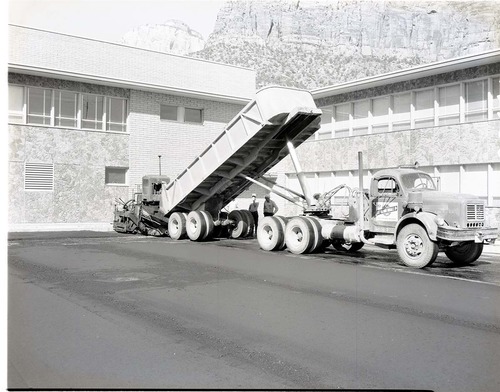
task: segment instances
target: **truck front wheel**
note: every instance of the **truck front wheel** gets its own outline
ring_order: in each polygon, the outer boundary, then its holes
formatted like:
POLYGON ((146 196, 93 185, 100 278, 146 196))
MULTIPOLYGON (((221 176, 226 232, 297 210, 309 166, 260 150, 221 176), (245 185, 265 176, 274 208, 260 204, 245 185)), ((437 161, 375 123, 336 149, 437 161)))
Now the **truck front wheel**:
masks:
POLYGON ((402 262, 407 266, 414 268, 423 268, 432 264, 436 258, 439 250, 438 246, 435 242, 431 241, 425 229, 421 226, 415 223, 411 223, 401 229, 397 238, 397 251, 402 262))
POLYGON ((445 250, 445 253, 452 262, 458 266, 463 266, 468 265, 472 263, 478 259, 481 255, 483 250, 483 243, 478 243, 468 242, 458 246, 450 247, 445 250))

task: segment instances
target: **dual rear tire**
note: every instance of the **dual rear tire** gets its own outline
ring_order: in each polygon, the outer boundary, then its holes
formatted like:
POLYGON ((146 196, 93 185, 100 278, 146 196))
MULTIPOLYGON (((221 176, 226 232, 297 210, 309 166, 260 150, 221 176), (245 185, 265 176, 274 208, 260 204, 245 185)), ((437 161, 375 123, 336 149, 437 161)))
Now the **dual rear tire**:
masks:
POLYGON ((272 251, 281 250, 285 248, 285 230, 287 222, 287 219, 279 216, 267 216, 260 220, 257 230, 257 237, 260 248, 267 251, 272 251))

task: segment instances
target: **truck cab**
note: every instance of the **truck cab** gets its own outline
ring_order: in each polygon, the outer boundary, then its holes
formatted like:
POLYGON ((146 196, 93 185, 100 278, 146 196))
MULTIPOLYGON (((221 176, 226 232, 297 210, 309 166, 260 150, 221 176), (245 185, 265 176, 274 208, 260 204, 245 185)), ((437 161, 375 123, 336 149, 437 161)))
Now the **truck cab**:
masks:
POLYGON ((384 169, 376 173, 371 181, 369 203, 369 216, 368 223, 369 235, 374 242, 396 247, 405 264, 419 267, 431 264, 435 259, 439 250, 443 250, 450 259, 458 264, 469 264, 479 258, 484 243, 494 243, 498 233, 496 228, 488 227, 485 218, 486 202, 475 195, 449 193, 439 191, 432 177, 423 171, 411 168, 384 169))

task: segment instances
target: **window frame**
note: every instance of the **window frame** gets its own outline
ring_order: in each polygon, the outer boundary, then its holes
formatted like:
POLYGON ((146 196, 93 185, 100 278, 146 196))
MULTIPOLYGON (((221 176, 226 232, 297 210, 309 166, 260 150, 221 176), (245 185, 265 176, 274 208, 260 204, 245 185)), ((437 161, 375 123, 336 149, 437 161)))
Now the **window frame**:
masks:
MULTIPOLYGON (((130 99, 126 97, 112 96, 100 94, 81 92, 73 90, 54 88, 50 88, 28 85, 23 85, 16 83, 8 83, 8 87, 13 86, 23 88, 23 107, 22 120, 18 121, 12 121, 10 110, 8 112, 8 123, 10 124, 57 128, 76 130, 92 131, 125 134, 129 133, 129 121, 130 107, 129 103, 130 99), (87 128, 83 126, 82 121, 83 107, 83 95, 88 95, 102 97, 103 101, 103 122, 102 127, 94 128, 87 128), (35 114, 29 114, 29 89, 51 90, 50 116, 35 114), (62 93, 76 94, 76 118, 56 116, 56 94, 60 97, 62 93), (107 102, 111 99, 122 100, 123 116, 123 123, 107 121, 107 102), (33 122, 29 122, 29 116, 50 118, 50 122, 41 124, 33 122), (58 125, 58 119, 67 119, 75 121, 76 126, 62 125, 58 125), (108 124, 117 125, 121 125, 123 131, 113 130, 109 129, 108 124)), ((96 121, 94 120, 86 120, 89 121, 96 121)))
POLYGON ((129 167, 117 166, 105 166, 104 181, 104 185, 107 186, 115 186, 128 187, 129 185, 129 172, 130 168, 129 167), (107 182, 107 173, 108 169, 117 169, 124 170, 125 172, 125 178, 123 183, 119 183, 107 182))
POLYGON ((26 86, 18 84, 12 83, 8 83, 8 89, 9 93, 8 102, 8 122, 14 124, 26 124, 27 103, 26 98, 27 91, 26 86), (22 105, 21 111, 15 112, 17 111, 11 111, 10 104, 11 104, 10 97, 10 87, 14 87, 22 89, 22 105), (20 121, 15 121, 13 116, 20 117, 20 121), (16 115, 13 113, 18 113, 21 115, 16 115))
POLYGON ((167 103, 160 103, 159 110, 159 117, 161 122, 173 122, 189 124, 196 125, 204 125, 205 119, 205 109, 201 108, 181 106, 173 104, 167 103), (162 110, 162 106, 173 108, 177 109, 176 119, 166 118, 162 118, 161 115, 162 110), (186 110, 195 110, 200 112, 200 122, 194 121, 190 121, 186 120, 186 110))
MULTIPOLYGON (((325 107, 333 107, 332 118, 332 138, 342 138, 356 136, 365 136, 355 132, 359 125, 359 119, 354 119, 354 104, 368 100, 370 105, 368 120, 368 134, 378 134, 411 130, 463 124, 486 121, 500 120, 500 87, 494 84, 495 80, 500 84, 500 73, 476 78, 450 82, 409 90, 348 101, 333 103, 325 107), (486 95, 482 101, 486 107, 470 112, 466 112, 467 106, 467 83, 484 82, 486 91, 486 95), (441 89, 459 85, 458 108, 458 113, 442 114, 440 98, 441 89), (373 116, 373 105, 375 100, 384 98, 389 96, 389 104, 388 123, 385 130, 378 132, 373 132, 375 128, 386 125, 385 121, 377 121, 378 116, 373 116), (427 90, 431 94, 432 102, 425 110, 430 112, 419 118, 416 108, 416 98, 418 93, 427 90), (409 101, 409 112, 396 113, 395 108, 398 97, 405 96, 409 101), (344 109, 349 108, 348 119, 338 120, 338 108, 344 109), (483 112, 484 119, 468 119, 466 115, 472 115, 483 112), (427 125, 418 126, 418 122, 426 121, 427 125), (455 119, 450 122, 443 123, 446 118, 455 119)), ((314 141, 322 139, 328 134, 320 130, 315 133, 314 141)), ((345 109, 342 116, 346 117, 345 109)), ((449 106, 458 106, 454 104, 449 106)))

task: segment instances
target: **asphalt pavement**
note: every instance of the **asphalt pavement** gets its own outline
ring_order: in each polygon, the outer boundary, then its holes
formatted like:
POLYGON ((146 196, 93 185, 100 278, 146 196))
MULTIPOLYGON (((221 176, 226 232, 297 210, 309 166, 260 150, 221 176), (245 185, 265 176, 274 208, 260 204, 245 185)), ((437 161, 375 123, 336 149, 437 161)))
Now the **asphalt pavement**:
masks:
POLYGON ((415 271, 400 264, 395 251, 366 247, 355 254, 330 250, 323 254, 295 255, 288 252, 263 252, 255 240, 224 240, 199 243, 161 238, 95 232, 53 233, 9 233, 8 388, 113 389, 328 388, 399 388, 444 391, 500 391, 500 310, 500 261, 497 253, 485 251, 476 264, 462 268, 452 267, 442 255, 430 268, 415 271))

